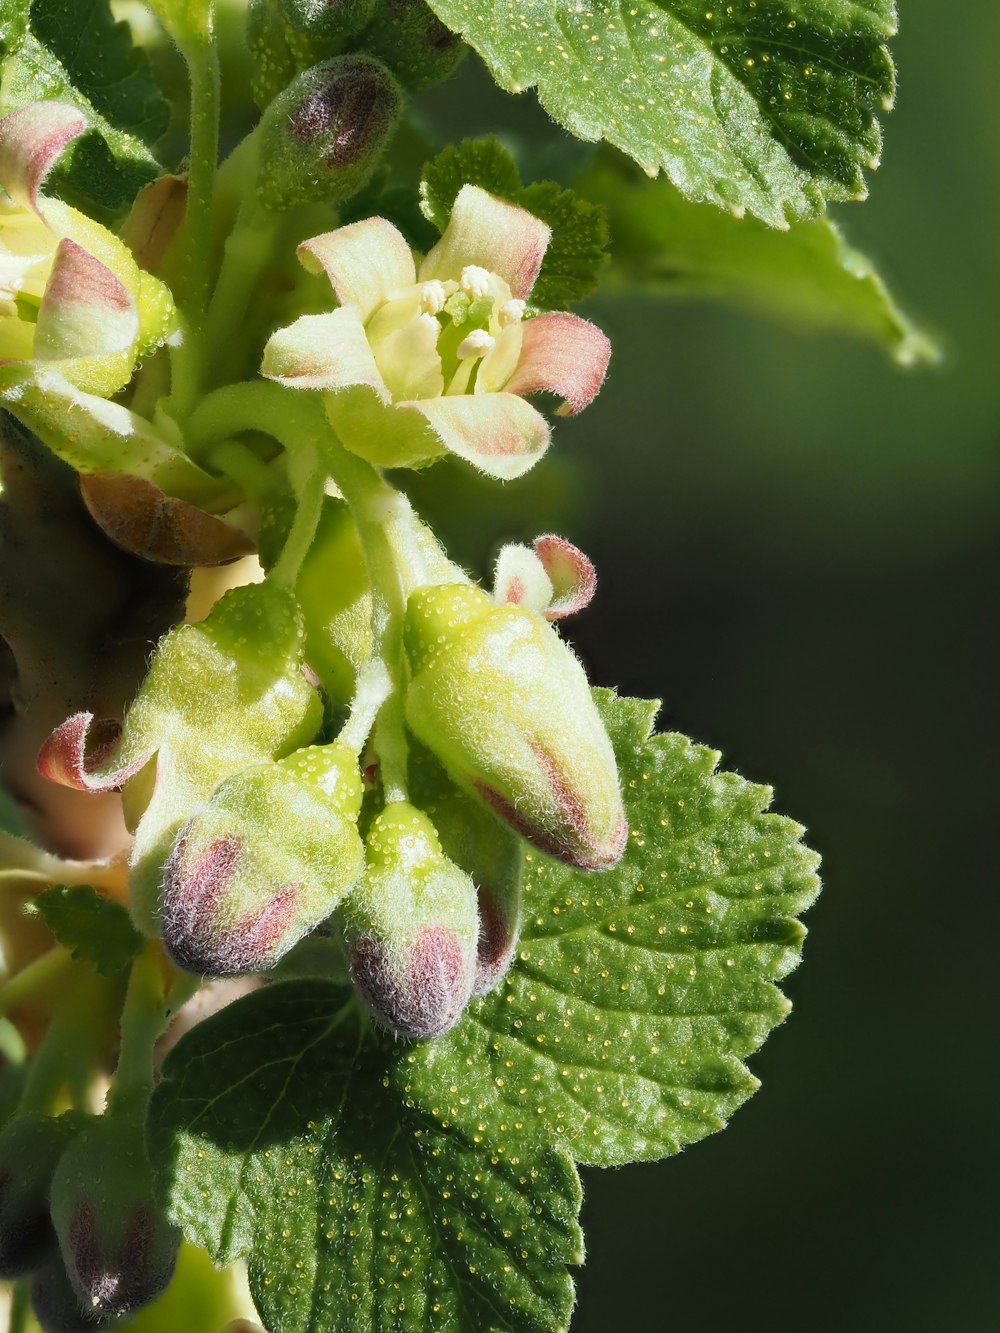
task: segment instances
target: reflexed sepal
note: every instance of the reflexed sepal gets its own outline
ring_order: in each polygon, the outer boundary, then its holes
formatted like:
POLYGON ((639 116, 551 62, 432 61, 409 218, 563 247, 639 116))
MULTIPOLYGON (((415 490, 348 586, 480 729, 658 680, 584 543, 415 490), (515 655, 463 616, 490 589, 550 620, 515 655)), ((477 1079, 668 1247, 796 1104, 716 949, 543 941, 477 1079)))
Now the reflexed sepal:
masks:
POLYGON ((397 82, 380 62, 363 55, 340 56, 304 71, 269 104, 259 128, 259 158, 258 197, 268 208, 279 211, 310 202, 344 200, 358 191, 368 180, 395 127, 401 103, 397 82))
POLYGON ((627 831, 615 760, 608 737, 594 705, 583 669, 569 648, 539 615, 516 605, 497 606, 478 587, 456 585, 415 590, 409 600, 406 616, 406 643, 413 675, 406 697, 406 720, 411 729, 438 758, 457 784, 477 797, 540 850, 583 869, 601 870, 615 863, 623 852, 627 831))
POLYGON ((141 807, 130 863, 130 907, 138 927, 150 935, 158 933, 156 910, 164 865, 180 827, 197 807, 205 803, 221 781, 247 767, 287 754, 313 739, 321 719, 320 699, 301 673, 303 626, 297 605, 290 593, 266 583, 234 589, 216 604, 206 621, 172 630, 161 640, 146 679, 120 730, 113 722, 95 723, 89 714, 78 714, 56 729, 39 754, 38 767, 43 776, 87 791, 125 786, 126 810, 141 807))
POLYGON ((384 62, 407 90, 418 91, 431 87, 443 81, 454 71, 467 49, 461 37, 446 28, 423 0, 381 0, 371 23, 364 33, 362 40, 364 48, 384 62))
POLYGON ((54 1171, 69 1143, 85 1122, 85 1118, 74 1111, 59 1117, 20 1115, 10 1121, 0 1133, 0 1277, 5 1280, 22 1276, 38 1266, 54 1248, 56 1243, 49 1212, 49 1191, 54 1171))
POLYGON ((596 572, 592 563, 582 551, 561 537, 549 534, 536 538, 531 549, 519 544, 510 544, 501 549, 496 563, 494 583, 494 599, 499 604, 515 604, 538 612, 550 620, 560 619, 584 609, 592 599, 596 586, 596 572))
POLYGON ((174 1271, 181 1231, 167 1222, 156 1200, 152 1172, 145 1150, 144 1121, 109 1114, 91 1121, 72 1142, 56 1168, 51 1191, 52 1216, 66 1273, 83 1304, 101 1318, 126 1315, 155 1299, 166 1287, 174 1271))
POLYGON ((374 821, 367 838, 367 863, 364 875, 343 907, 343 928, 352 977, 360 997, 376 1019, 400 1035, 418 1039, 440 1036, 458 1021, 470 997, 475 976, 478 929, 476 890, 470 878, 445 856, 432 822, 412 805, 402 802, 388 805, 374 821))
POLYGON ((302 750, 277 763, 252 767, 222 783, 207 805, 185 823, 168 862, 160 908, 164 943, 176 964, 201 975, 223 976, 262 971, 271 967, 304 935, 329 916, 360 876, 365 858, 356 825, 363 791, 356 756, 345 747, 335 743, 302 750))

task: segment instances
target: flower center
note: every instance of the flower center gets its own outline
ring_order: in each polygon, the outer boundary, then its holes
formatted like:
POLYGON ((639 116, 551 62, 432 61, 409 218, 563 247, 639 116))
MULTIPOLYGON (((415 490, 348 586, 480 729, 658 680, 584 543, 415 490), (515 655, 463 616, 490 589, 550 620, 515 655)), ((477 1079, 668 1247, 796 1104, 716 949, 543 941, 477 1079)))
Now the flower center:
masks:
POLYGON ((394 295, 373 314, 366 331, 377 366, 395 402, 449 395, 499 391, 512 375, 520 354, 524 302, 512 298, 508 284, 500 277, 478 265, 465 266, 458 280, 420 282, 394 295))

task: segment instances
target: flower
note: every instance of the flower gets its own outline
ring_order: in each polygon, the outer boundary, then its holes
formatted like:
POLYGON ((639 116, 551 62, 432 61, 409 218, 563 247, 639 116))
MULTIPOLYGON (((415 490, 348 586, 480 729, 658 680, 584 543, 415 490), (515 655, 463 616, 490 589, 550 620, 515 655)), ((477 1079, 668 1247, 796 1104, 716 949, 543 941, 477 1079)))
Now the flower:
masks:
POLYGON ((526 317, 528 302, 552 233, 545 223, 523 209, 468 184, 459 191, 445 234, 419 263, 400 232, 383 217, 369 218, 306 241, 298 249, 305 268, 326 273, 341 304, 331 312, 303 316, 271 337, 265 351, 261 373, 279 382, 300 389, 324 391, 328 419, 346 446, 370 461, 385 466, 417 466, 451 452, 499 479, 519 476, 533 465, 549 445, 549 425, 524 396, 545 390, 564 398, 559 414, 575 414, 593 400, 603 381, 611 349, 605 335, 588 321, 561 311, 526 317))
POLYGON ((0 391, 10 404, 22 397, 17 390, 26 383, 52 382, 101 397, 110 397, 127 383, 140 356, 166 339, 171 327, 172 305, 165 286, 139 269, 125 244, 104 227, 60 201, 40 194, 42 183, 67 145, 87 129, 86 118, 73 107, 57 102, 40 102, 21 108, 0 120, 0 337, 0 391))

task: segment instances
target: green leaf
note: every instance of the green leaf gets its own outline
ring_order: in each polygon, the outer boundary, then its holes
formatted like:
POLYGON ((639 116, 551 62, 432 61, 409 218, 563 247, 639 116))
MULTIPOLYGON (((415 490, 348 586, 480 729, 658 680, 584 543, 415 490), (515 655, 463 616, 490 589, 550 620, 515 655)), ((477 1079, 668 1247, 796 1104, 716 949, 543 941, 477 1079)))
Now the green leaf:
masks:
POLYGON ((102 976, 111 976, 125 968, 142 947, 142 938, 132 924, 127 911, 123 906, 86 885, 58 886, 45 890, 34 899, 34 907, 59 943, 70 950, 74 958, 91 966, 102 976))
POLYGON ((656 705, 597 694, 620 761, 631 824, 629 847, 620 865, 600 875, 586 874, 533 855, 528 862, 523 939, 506 985, 474 1006, 449 1037, 410 1046, 377 1037, 345 990, 317 981, 286 982, 241 1000, 188 1034, 168 1057, 152 1107, 151 1146, 172 1215, 220 1263, 249 1252, 252 1286, 265 1323, 286 1333, 532 1330, 543 1333, 565 1328, 572 1296, 564 1265, 581 1260, 575 1216, 580 1194, 570 1159, 602 1165, 667 1155, 715 1130, 758 1085, 743 1063, 789 1009, 774 983, 797 964, 803 931, 794 917, 816 897, 815 856, 799 844, 800 827, 765 810, 770 793, 715 768, 717 756, 677 735, 649 736, 656 705))
POLYGON ((820 211, 826 201, 864 197, 863 170, 877 165, 881 139, 876 113, 892 106, 895 74, 884 42, 896 28, 893 0, 745 0, 720 6, 700 0, 589 0, 584 5, 558 0, 512 5, 505 0, 431 0, 435 13, 480 53, 496 81, 510 92, 536 86, 542 106, 571 133, 584 140, 605 139, 631 156, 651 175, 662 170, 688 197, 754 213, 771 224, 820 211))
POLYGON ((607 290, 624 289, 681 298, 721 298, 746 308, 817 328, 839 331, 880 344, 903 366, 938 360, 941 352, 933 340, 901 310, 870 260, 850 246, 835 223, 825 219, 797 222, 785 231, 772 229, 751 218, 739 219, 706 205, 691 203, 666 181, 649 182, 626 163, 607 152, 589 168, 576 187, 607 210, 614 240, 613 255, 605 280, 607 290))
POLYGON ((514 1126, 501 1114, 470 1139, 435 1120, 408 1095, 408 1073, 420 1053, 374 1035, 347 992, 327 982, 291 981, 249 996, 195 1028, 167 1058, 151 1112, 151 1148, 174 1219, 221 1264, 248 1252, 251 1289, 267 1326, 287 1333, 376 1333, 418 1329, 465 1333, 566 1328, 573 1290, 564 1266, 582 1259, 576 1215, 581 1195, 574 1165, 558 1147, 521 1151, 514 1126))
POLYGON ((496 139, 485 138, 447 147, 423 169, 420 188, 422 213, 443 233, 458 193, 464 184, 473 184, 523 207, 547 223, 553 234, 531 296, 531 305, 542 310, 562 309, 588 295, 596 287, 598 275, 607 259, 608 229, 603 209, 594 206, 554 182, 538 182, 523 188, 515 161, 496 139))
POLYGON ((128 24, 114 20, 107 0, 0 0, 0 35, 3 57, 2 108, 5 113, 36 100, 59 100, 73 104, 85 114, 92 130, 71 145, 50 178, 50 187, 70 201, 106 216, 123 211, 142 187, 162 171, 149 148, 165 131, 169 121, 169 107, 153 80, 145 53, 133 44, 128 24))

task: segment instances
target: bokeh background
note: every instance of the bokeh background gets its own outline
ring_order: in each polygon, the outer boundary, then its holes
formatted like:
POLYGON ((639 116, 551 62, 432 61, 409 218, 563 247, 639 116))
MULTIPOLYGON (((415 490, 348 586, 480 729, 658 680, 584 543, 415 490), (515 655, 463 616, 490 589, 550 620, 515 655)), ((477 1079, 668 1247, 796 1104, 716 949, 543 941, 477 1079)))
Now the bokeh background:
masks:
MULTIPOLYGON (((722 1133, 660 1164, 584 1174, 588 1264, 581 1270, 574 1333, 658 1333, 695 1327, 702 1333, 994 1333, 999 1327, 996 1130, 998 884, 996 873, 996 618, 1000 265, 998 160, 1000 11, 990 0, 969 0, 956 11, 930 0, 902 0, 898 98, 868 202, 836 212, 852 241, 873 256, 903 302, 944 340, 942 366, 904 373, 872 347, 783 327, 720 305, 643 298, 593 300, 588 313, 611 333, 615 349, 610 382, 591 410, 558 430, 553 461, 503 491, 502 512, 484 520, 473 484, 457 478, 455 495, 469 502, 450 522, 462 555, 482 571, 502 539, 533 536, 550 520, 593 555, 601 576, 596 602, 570 629, 597 682, 665 701, 661 721, 723 751, 725 766, 775 786, 777 807, 801 820, 824 857, 825 893, 810 914, 804 966, 785 983, 796 1009, 752 1063, 764 1086, 722 1133)), ((429 108, 467 134, 532 125, 532 103, 485 99, 472 71, 429 108)))

